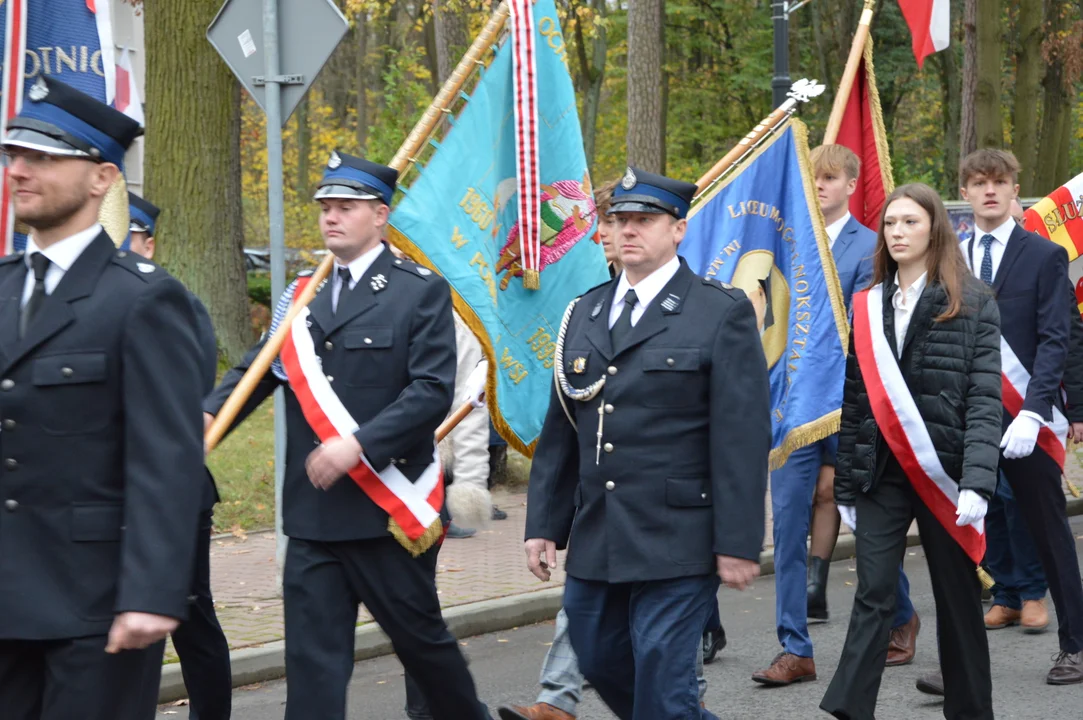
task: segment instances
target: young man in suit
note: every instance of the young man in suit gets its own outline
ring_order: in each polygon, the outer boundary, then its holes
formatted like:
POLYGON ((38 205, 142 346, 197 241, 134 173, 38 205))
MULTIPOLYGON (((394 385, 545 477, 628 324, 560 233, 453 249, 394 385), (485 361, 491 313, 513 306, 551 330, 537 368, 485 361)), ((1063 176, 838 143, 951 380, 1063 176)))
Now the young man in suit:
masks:
MULTIPOLYGON (((782 650, 769 666, 751 676, 754 681, 774 688, 817 679, 808 622, 827 622, 826 582, 840 522, 833 495, 835 454, 837 449, 837 435, 793 452, 783 467, 771 474, 776 594, 776 627, 782 650), (810 526, 810 512, 813 516, 811 557, 805 553, 810 526)), ((819 199, 847 310, 855 291, 865 288, 872 275, 872 258, 877 234, 863 225, 849 213, 849 200, 856 188, 860 172, 860 159, 843 145, 826 145, 813 149, 811 159, 819 199)), ((920 623, 909 600, 907 577, 900 572, 896 617, 891 635, 888 665, 901 665, 912 661, 920 623)))
POLYGON ((1005 394, 1001 467, 1040 557, 1058 616, 1060 651, 1046 680, 1051 685, 1083 683, 1083 592, 1074 538, 1067 521, 1065 500, 1061 483, 1064 438, 1069 430, 1061 388, 1069 351, 1073 308, 1068 287, 1066 250, 1019 226, 1011 216, 1011 200, 1018 195, 1018 161, 1009 151, 982 149, 964 158, 960 171, 961 193, 975 211, 975 236, 961 247, 974 274, 994 288, 1002 320, 1003 370, 1022 402, 1009 403, 1010 392, 1005 394))

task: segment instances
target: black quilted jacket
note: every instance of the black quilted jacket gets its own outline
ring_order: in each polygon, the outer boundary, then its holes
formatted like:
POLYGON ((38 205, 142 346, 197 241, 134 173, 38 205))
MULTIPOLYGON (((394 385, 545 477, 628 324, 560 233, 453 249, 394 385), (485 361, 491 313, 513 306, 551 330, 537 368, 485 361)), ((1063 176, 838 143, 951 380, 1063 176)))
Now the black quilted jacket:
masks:
MULTIPOLYGON (((933 283, 926 287, 911 318, 900 366, 945 471, 965 489, 971 489, 988 499, 996 487, 1002 412, 1001 395, 1000 319, 996 301, 986 285, 970 276, 964 288, 964 310, 953 319, 941 323, 933 320, 947 308, 947 295, 941 285, 933 283)), ((835 480, 835 498, 839 505, 854 505, 856 493, 872 491, 892 454, 874 419, 851 339, 847 368, 835 480)), ((884 291, 884 331, 897 358, 892 298, 897 286, 888 281, 884 291)))

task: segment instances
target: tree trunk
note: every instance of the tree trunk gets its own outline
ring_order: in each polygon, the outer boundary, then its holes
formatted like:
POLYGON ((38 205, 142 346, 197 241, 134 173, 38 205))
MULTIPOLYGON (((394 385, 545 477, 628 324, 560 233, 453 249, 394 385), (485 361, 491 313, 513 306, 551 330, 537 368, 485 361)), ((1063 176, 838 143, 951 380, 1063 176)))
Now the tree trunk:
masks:
POLYGON ((977 150, 976 117, 975 99, 977 83, 977 8, 979 0, 965 0, 964 11, 964 59, 961 92, 960 147, 960 158, 964 157, 977 150))
POLYGON ((468 20, 466 10, 460 3, 449 0, 433 0, 433 14, 435 26, 436 52, 439 85, 443 83, 455 68, 459 59, 469 45, 468 20))
POLYGON ((240 168, 240 90, 231 72, 206 41, 205 28, 222 4, 217 0, 186 0, 182 2, 147 3, 144 7, 146 38, 146 105, 145 186, 148 199, 165 210, 156 237, 164 265, 204 301, 215 324, 219 346, 231 364, 239 361, 253 339, 249 317, 243 251, 240 168), (200 88, 198 102, 176 88, 200 88))
POLYGON ((650 172, 663 172, 664 158, 663 144, 664 128, 662 49, 662 31, 659 20, 664 10, 664 0, 634 0, 629 4, 628 17, 627 90, 628 124, 626 139, 628 163, 650 172))
POLYGON ((958 192, 958 171, 960 160, 960 78, 957 58, 951 47, 935 55, 938 60, 942 92, 942 118, 944 133, 944 164, 941 191, 945 197, 955 197, 958 192))
POLYGON ((358 150, 362 156, 366 156, 369 121, 369 114, 367 90, 371 77, 367 60, 368 50, 368 42, 370 30, 366 12, 362 10, 355 19, 355 30, 357 43, 356 66, 357 85, 356 92, 356 114, 357 118, 356 135, 358 150))
POLYGON ((1070 138, 1072 126, 1071 117, 1072 99, 1065 86, 1065 70, 1062 44, 1057 41, 1057 36, 1065 30, 1063 12, 1065 3, 1061 0, 1050 0, 1046 5, 1044 57, 1047 64, 1046 74, 1042 82, 1044 92, 1040 138, 1039 160, 1035 163, 1032 193, 1036 196, 1043 196, 1053 191, 1068 179, 1066 172, 1062 170, 1068 157, 1068 148, 1064 138, 1070 138))
MULTIPOLYGON (((593 173, 595 153, 597 124, 608 46, 604 25, 595 24, 593 37, 590 42, 590 53, 588 58, 587 40, 581 17, 577 15, 575 22, 576 45, 580 70, 578 77, 579 92, 583 98, 583 110, 581 118, 581 128, 587 165, 589 170, 593 173)), ((594 17, 599 18, 604 17, 606 12, 605 0, 592 0, 591 7, 594 17)))
POLYGON ((1033 192, 1035 172, 1038 159, 1038 110, 1044 62, 1041 56, 1042 28, 1042 0, 1019 0, 1018 5, 1015 94, 1015 102, 1013 112, 1013 150, 1021 165, 1020 182, 1022 196, 1028 196, 1033 192))
POLYGON ((438 46, 437 35, 434 17, 434 12, 426 13, 426 18, 422 29, 422 33, 425 45, 425 60, 426 66, 429 71, 429 88, 431 96, 435 97, 438 93, 443 81, 442 74, 438 66, 438 46))
POLYGON ((977 142, 979 148, 998 148, 1004 145, 1001 111, 1001 63, 1002 43, 1001 0, 978 0, 977 17, 977 68, 975 102, 975 122, 977 142))

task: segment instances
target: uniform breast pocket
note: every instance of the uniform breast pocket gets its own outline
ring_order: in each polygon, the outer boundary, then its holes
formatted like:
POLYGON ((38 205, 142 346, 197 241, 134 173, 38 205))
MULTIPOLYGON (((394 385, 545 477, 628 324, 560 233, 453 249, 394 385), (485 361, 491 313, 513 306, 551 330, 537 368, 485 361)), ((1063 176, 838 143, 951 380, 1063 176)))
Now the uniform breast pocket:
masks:
POLYGON ((700 351, 694 348, 647 348, 642 351, 642 368, 645 375, 645 394, 644 405, 650 407, 679 407, 697 404, 704 390, 704 380, 701 370, 700 351))
POLYGON ((31 379, 40 402, 40 424, 46 432, 56 434, 83 434, 101 430, 113 422, 116 406, 107 382, 108 372, 106 352, 80 352, 52 355, 39 358, 33 361, 31 379))
POLYGON ((563 353, 564 375, 566 380, 571 387, 578 390, 584 389, 601 378, 605 373, 605 368, 602 364, 600 358, 596 356, 592 357, 592 351, 585 349, 575 349, 565 348, 563 353))
POLYGON ((371 387, 385 385, 388 381, 388 375, 391 370, 388 364, 392 355, 394 336, 393 328, 389 326, 373 326, 371 327, 351 327, 344 332, 343 346, 347 351, 344 366, 340 372, 344 383, 351 386, 371 387))

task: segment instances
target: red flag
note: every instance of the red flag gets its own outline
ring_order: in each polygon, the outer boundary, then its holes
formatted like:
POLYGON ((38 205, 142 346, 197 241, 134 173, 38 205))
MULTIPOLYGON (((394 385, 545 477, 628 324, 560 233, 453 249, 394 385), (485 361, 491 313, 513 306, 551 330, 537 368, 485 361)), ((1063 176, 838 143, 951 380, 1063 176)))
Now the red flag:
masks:
POLYGON ((924 58, 932 53, 945 49, 950 44, 950 0, 899 0, 899 6, 912 34, 912 47, 919 69, 923 64, 924 58))
POLYGON ((847 101, 835 143, 845 146, 854 152, 861 161, 861 169, 857 189, 850 199, 850 212, 860 222, 874 231, 878 229, 882 206, 888 194, 894 190, 894 184, 885 129, 875 77, 872 55, 872 37, 866 40, 864 54, 847 101))

